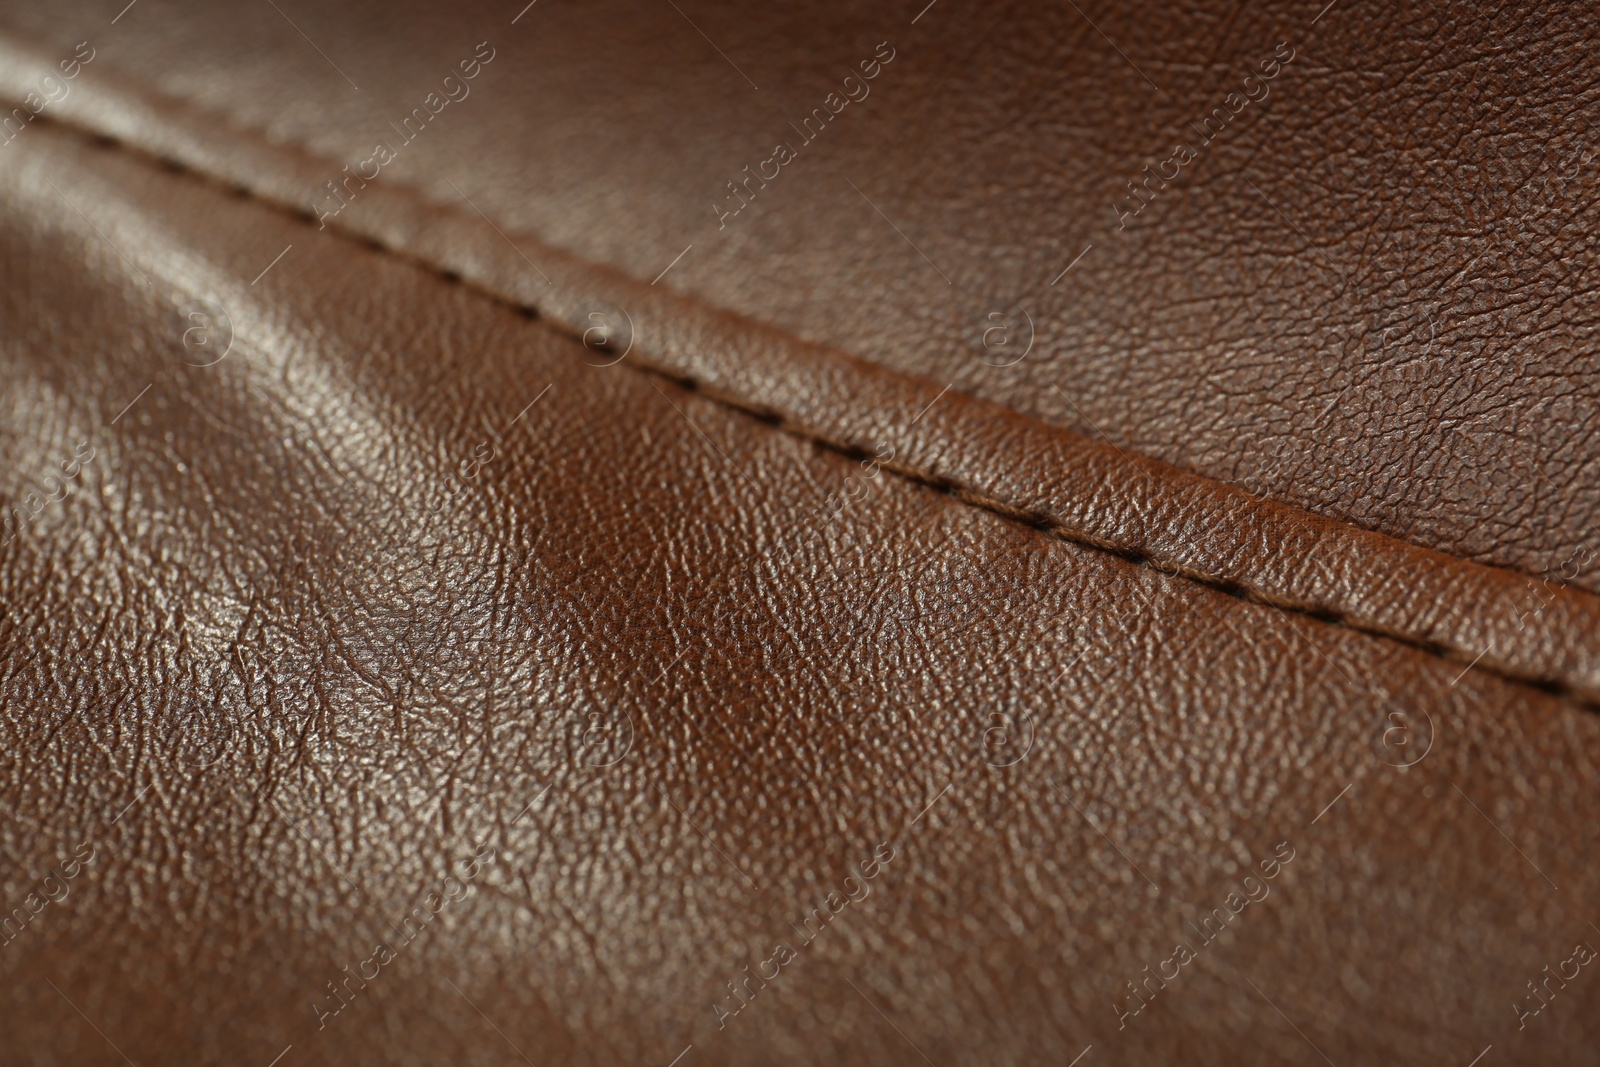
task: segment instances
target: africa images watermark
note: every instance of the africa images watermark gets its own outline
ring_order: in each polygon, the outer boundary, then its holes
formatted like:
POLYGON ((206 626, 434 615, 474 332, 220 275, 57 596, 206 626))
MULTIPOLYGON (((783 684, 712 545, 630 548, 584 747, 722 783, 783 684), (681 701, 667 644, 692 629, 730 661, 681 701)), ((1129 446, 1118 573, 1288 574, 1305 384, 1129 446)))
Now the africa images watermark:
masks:
MULTIPOLYGON (((844 77, 841 86, 844 96, 837 91, 829 92, 821 105, 812 109, 811 113, 802 119, 799 127, 790 124, 801 137, 800 148, 808 145, 822 133, 830 121, 839 116, 852 101, 863 102, 872 92, 868 83, 879 75, 883 67, 892 62, 897 53, 888 41, 877 44, 873 58, 862 59, 858 64, 859 78, 854 72, 844 77)), ((736 216, 756 197, 757 192, 782 175, 782 168, 798 158, 799 152, 792 142, 785 141, 775 146, 772 155, 756 164, 756 172, 752 174, 749 164, 742 168, 744 177, 729 180, 726 184, 732 195, 723 197, 723 203, 738 206, 725 207, 714 201, 711 206, 720 229, 725 229, 729 218, 736 216), (757 183, 757 188, 750 187, 752 182, 757 183)))
POLYGON ((476 46, 473 56, 458 62, 459 77, 454 73, 444 76, 440 87, 443 93, 432 91, 397 126, 391 121, 390 126, 401 138, 396 146, 384 141, 378 142, 369 157, 357 163, 353 174, 349 165, 343 167, 344 178, 326 181, 327 193, 310 201, 321 230, 326 228, 325 219, 339 214, 369 182, 378 179, 382 168, 395 160, 402 149, 419 135, 431 120, 437 117, 452 102, 460 103, 469 96, 471 89, 467 83, 481 73, 482 68, 495 58, 496 52, 486 40, 476 46), (336 206, 324 209, 330 194, 334 199, 336 206))
POLYGON ((76 846, 72 858, 64 859, 43 878, 35 891, 27 895, 21 905, 0 919, 0 937, 7 946, 22 934, 30 922, 34 921, 49 905, 62 903, 70 893, 70 883, 81 871, 83 866, 93 861, 96 853, 93 844, 85 843, 76 846))
POLYGON ((359 993, 380 976, 382 969, 398 957, 398 953, 423 933, 424 929, 450 904, 464 900, 475 891, 474 881, 484 866, 495 861, 495 848, 480 844, 472 857, 458 861, 459 876, 453 874, 444 878, 439 891, 429 891, 402 919, 399 925, 391 924, 398 936, 394 941, 380 941, 369 956, 357 963, 353 974, 349 965, 340 968, 342 977, 326 983, 334 1004, 325 1006, 312 999, 309 1006, 317 1019, 319 1030, 326 1028, 329 1019, 338 1015, 353 1002, 359 993))
POLYGON ((1124 199, 1137 207, 1125 211, 1115 200, 1112 205, 1118 219, 1118 231, 1125 229, 1127 220, 1140 214, 1166 185, 1180 176, 1183 167, 1197 160, 1233 119, 1252 102, 1264 101, 1270 93, 1268 85, 1295 56, 1295 50, 1285 41, 1276 46, 1273 56, 1258 63, 1259 75, 1254 69, 1242 79, 1242 92, 1229 92, 1220 104, 1197 125, 1191 120, 1188 124, 1200 137, 1198 150, 1184 140, 1175 145, 1169 157, 1156 163, 1153 175, 1149 164, 1142 169, 1143 181, 1127 180, 1126 185, 1132 195, 1124 199))
POLYGON ((15 108, 0 123, 0 131, 5 135, 0 147, 8 145, 27 128, 28 124, 48 106, 64 100, 71 91, 66 82, 76 78, 82 68, 95 58, 96 50, 85 40, 75 46, 73 56, 58 62, 61 78, 51 74, 40 79, 37 91, 30 91, 25 95, 22 107, 15 108))
POLYGON ((869 484, 880 476, 880 464, 894 460, 895 450, 891 445, 879 443, 876 448, 874 454, 860 461, 860 472, 851 472, 840 490, 829 494, 819 506, 813 509, 808 517, 810 532, 806 542, 814 541, 826 526, 841 514, 849 503, 858 500, 868 492, 869 484))
MULTIPOLYGON (((871 893, 870 881, 879 875, 896 854, 893 846, 885 842, 877 845, 869 858, 859 863, 860 878, 852 875, 845 877, 838 888, 829 891, 820 903, 803 916, 798 924, 791 922, 791 926, 803 939, 798 943, 803 950, 850 904, 864 902, 871 893)), ((748 965, 743 968, 743 978, 726 983, 730 995, 711 1004, 720 1030, 726 1029, 727 1020, 741 1013, 754 999, 758 991, 779 978, 782 968, 798 958, 799 952, 786 941, 778 941, 768 957, 756 963, 754 975, 748 965)))
POLYGON ((1197 936, 1192 944, 1188 939, 1178 941, 1170 956, 1158 962, 1153 973, 1148 965, 1143 968, 1143 977, 1137 986, 1132 979, 1125 981, 1128 993, 1111 1004, 1119 1022, 1119 1030, 1126 1028, 1128 1018, 1141 1014, 1158 993, 1181 976, 1183 967, 1194 961, 1228 926, 1229 922, 1239 919, 1249 904, 1263 902, 1271 892, 1269 884, 1297 854, 1289 841, 1280 841, 1274 848, 1274 856, 1258 862, 1263 877, 1245 876, 1240 887, 1244 892, 1232 891, 1227 894, 1222 905, 1202 916, 1198 926, 1191 920, 1185 920, 1197 936), (1129 1006, 1137 998, 1138 1007, 1129 1006))
POLYGON ((1567 985, 1579 977, 1581 969, 1597 958, 1596 949, 1585 941, 1576 945, 1571 955, 1556 964, 1556 972, 1552 974, 1550 965, 1545 965, 1542 969, 1543 980, 1537 984, 1534 979, 1529 979, 1526 983, 1529 994, 1512 1003, 1512 1007, 1519 1021, 1518 1031, 1527 1028, 1528 1020, 1541 1014, 1567 985))
POLYGON ((21 533, 47 506, 65 498, 88 463, 95 459, 96 449, 87 438, 78 442, 72 455, 58 462, 59 473, 53 470, 41 478, 44 495, 30 490, 17 505, 5 507, 0 523, 6 534, 1 544, 8 543, 21 533), (53 480, 55 488, 46 488, 53 480))
POLYGON ((1528 594, 1523 600, 1526 610, 1517 613, 1515 620, 1518 630, 1525 628, 1527 619, 1540 615, 1558 593, 1578 577, 1593 558, 1593 551, 1586 545, 1581 545, 1559 565, 1560 569, 1548 568, 1540 575, 1538 585, 1530 577, 1527 583, 1528 594), (1572 567, 1571 574, 1566 571, 1568 565, 1572 567))

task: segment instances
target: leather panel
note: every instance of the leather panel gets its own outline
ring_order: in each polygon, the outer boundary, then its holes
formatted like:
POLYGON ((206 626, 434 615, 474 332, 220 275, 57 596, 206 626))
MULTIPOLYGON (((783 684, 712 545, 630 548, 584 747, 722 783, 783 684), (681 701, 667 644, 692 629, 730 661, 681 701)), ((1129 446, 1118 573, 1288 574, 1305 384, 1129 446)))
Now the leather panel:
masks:
MULTIPOLYGON (((766 323, 1185 469, 1368 530, 1529 575, 1532 584, 1596 586, 1596 383, 1585 218, 1594 204, 1585 70, 1594 44, 1582 8, 1285 3, 967 8, 750 11, 740 5, 491 7, 224 8, 146 1, 109 28, 98 5, 9 10, 3 20, 54 56, 86 37, 102 54, 60 112, 90 105, 96 76, 113 71, 332 162, 294 200, 336 206, 324 183, 359 165, 481 40, 499 55, 372 183, 409 183, 442 205, 469 199, 501 228, 651 280, 692 245, 661 282, 766 323), (843 80, 883 44, 896 58, 856 90, 843 80), (781 140, 797 152, 770 183, 750 182, 781 140), (819 136, 802 119, 837 108, 819 136), (1028 358, 1009 363, 1029 331, 1028 358)), ((361 230, 373 199, 361 190, 339 217, 361 230)))
POLYGON ((6 900, 21 900, 88 840, 94 857, 0 955, 7 981, 0 1062, 73 1062, 554 1062, 1070 1062, 1306 1063, 1318 1051, 1336 1062, 1467 1062, 1490 1042, 1503 1062, 1571 1061, 1596 1045, 1596 986, 1574 980, 1520 1030, 1511 1006, 1594 932, 1595 716, 1539 688, 1070 542, 680 386, 391 253, 363 246, 130 152, 41 124, 2 174, 8 499, 92 442, 68 486, 2 548, 6 900), (233 348, 211 360, 177 310, 198 299, 228 310, 233 348), (1195 954, 1136 1016, 1124 984, 1171 959, 1181 939, 1195 954), (397 947, 335 1016, 327 984, 370 965, 380 941, 397 947), (794 952, 734 1016, 728 983, 770 971, 780 943, 794 952), (403 916, 432 901, 440 912, 404 941, 403 916), (1220 907, 1231 915, 1213 940, 1187 930, 1220 907), (810 942, 794 929, 818 906, 831 916, 810 942), (1250 870, 1265 898, 1235 905, 1250 870))

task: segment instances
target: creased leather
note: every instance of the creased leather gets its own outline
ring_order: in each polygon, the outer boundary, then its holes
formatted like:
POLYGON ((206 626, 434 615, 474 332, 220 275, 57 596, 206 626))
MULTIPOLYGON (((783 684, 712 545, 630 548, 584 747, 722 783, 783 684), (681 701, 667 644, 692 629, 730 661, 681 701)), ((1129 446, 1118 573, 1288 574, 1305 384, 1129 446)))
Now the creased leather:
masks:
MULTIPOLYGON (((360 211, 319 223, 318 230, 350 231, 453 275, 468 278, 516 306, 533 308, 582 337, 600 321, 626 324, 614 356, 644 363, 747 409, 779 419, 838 447, 868 451, 888 444, 900 469, 1004 514, 1022 515, 1066 537, 1106 548, 1281 607, 1389 635, 1450 658, 1561 692, 1590 705, 1600 700, 1600 599, 1576 586, 1581 561, 1539 579, 1463 561, 1279 504, 1022 417, 1005 409, 887 370, 526 241, 517 246, 471 209, 442 209, 401 184, 376 182, 360 191, 360 211)), ((126 91, 78 105, 86 121, 153 151, 172 154, 293 209, 293 195, 333 165, 301 151, 283 150, 188 111, 126 91)))
MULTIPOLYGON (((1588 1063, 1600 1046, 1600 987, 1592 968, 1551 980, 1595 930, 1598 718, 1579 704, 1592 667, 1592 595, 1571 587, 1513 596, 1520 577, 1269 502, 795 334, 783 311, 741 316, 538 244, 398 181, 374 185, 335 235, 275 206, 320 157, 223 124, 108 75, 111 44, 69 98, 0 155, 0 501, 41 505, 0 550, 0 1063, 1075 1063, 1588 1063), (627 357, 582 344, 592 310, 642 309, 627 357), (198 300, 228 312, 229 353, 216 363, 187 316, 198 300), (1137 1012, 1129 986, 1172 959, 1179 940, 1198 950, 1137 1012), (1214 941, 1195 926, 1240 906, 1214 941), (1247 874, 1271 890, 1246 907, 1247 874)), ((965 44, 974 58, 1015 26, 999 19, 965 44)), ((0 77, 38 72, 6 45, 0 77)), ((1562 484, 1563 515, 1585 515, 1582 492, 1562 484)), ((1536 525, 1498 542, 1553 544, 1536 525)), ((656 33, 647 17, 616 37, 656 33)))
POLYGON ((1305 1062, 1317 1047, 1335 1062, 1466 1062, 1491 1041, 1504 1063, 1581 1062, 1596 1045, 1596 986, 1573 982, 1520 1032, 1510 1006, 1584 937, 1595 892, 1597 718, 1566 701, 1393 641, 1306 619, 1035 530, 885 470, 817 530, 815 511, 867 466, 624 363, 604 368, 577 340, 423 268, 342 239, 302 246, 304 223, 124 151, 45 126, 1 178, 10 496, 36 460, 97 442, 79 483, 1 552, 7 900, 20 900, 84 839, 96 853, 71 890, 0 950, 6 981, 0 1061, 186 1063, 497 1062, 924 1063, 1105 1062, 1305 1062), (1283 842, 1295 853, 1261 900, 1119 1030, 1127 989, 1283 842), (495 859, 320 1030, 315 1005, 483 845, 495 859), (236 352, 209 368, 182 347, 173 305, 200 297, 232 307, 236 352), (894 856, 810 943, 793 929, 883 845, 894 856), (719 1028, 734 983, 790 942, 797 956, 719 1028), (583 733, 626 723, 634 741, 609 768, 589 762, 583 733))
MULTIPOLYGON (((359 93, 274 10, 176 4, 108 27, 97 3, 11 11, 2 21, 61 50, 86 36, 104 44, 90 76, 113 71, 336 163, 290 197, 304 205, 359 159, 480 39, 502 56, 385 174, 447 204, 465 194, 507 234, 532 237, 647 282, 693 244, 660 284, 814 340, 1186 469, 1366 529, 1545 580, 1587 558, 1572 584, 1600 591, 1600 462, 1586 219, 1595 192, 1589 11, 1571 6, 1391 5, 1207 1, 1174 13, 1158 5, 936 5, 923 15, 888 4, 753 11, 738 4, 537 6, 520 17, 489 6, 285 10, 359 85, 359 93), (809 145, 797 127, 881 41, 897 56, 809 145), (981 345, 995 313, 1027 309, 1037 335, 1029 357, 1007 368, 981 345), (801 154, 723 225, 714 209, 784 140, 801 154), (1150 205, 1123 224, 1138 184, 1170 160, 1179 141, 1200 151, 1171 183, 1141 184, 1150 205), (1221 107, 1227 124, 1207 144, 1195 129, 1221 107), (1291 55, 1268 82, 1261 66, 1291 55)), ((359 199, 342 216, 359 229, 376 226, 359 199)))

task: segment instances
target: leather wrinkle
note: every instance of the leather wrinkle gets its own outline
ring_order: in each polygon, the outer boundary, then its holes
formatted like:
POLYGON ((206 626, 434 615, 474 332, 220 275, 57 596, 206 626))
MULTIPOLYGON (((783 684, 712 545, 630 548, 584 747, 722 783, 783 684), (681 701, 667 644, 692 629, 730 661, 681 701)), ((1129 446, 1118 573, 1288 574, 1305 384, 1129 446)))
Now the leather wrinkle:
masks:
MULTIPOLYGON (((1473 655, 1410 633, 1365 623, 1353 613, 1292 600, 1241 581, 1166 562, 1136 546, 1091 536, 1046 514, 1031 511, 932 472, 890 460, 879 466, 915 483, 946 494, 966 504, 1063 542, 1113 555, 1131 564, 1185 579, 1212 590, 1331 626, 1390 640, 1445 663, 1468 663, 1473 655)), ((34 117, 107 150, 118 151, 143 160, 175 177, 203 182, 312 226, 318 220, 308 211, 244 184, 229 180, 140 145, 56 115, 42 113, 34 117)), ((706 384, 660 364, 634 359, 633 369, 659 378, 824 449, 857 460, 871 454, 864 447, 830 437, 780 411, 706 384)), ((335 220, 325 229, 343 239, 416 267, 449 284, 461 286, 581 344, 581 330, 544 315, 536 305, 519 302, 458 271, 350 228, 335 220)), ((1557 675, 1520 673, 1484 659, 1473 668, 1496 678, 1543 692, 1580 709, 1600 712, 1600 699, 1557 675)), ((257 130, 244 128, 229 117, 202 112, 280 152, 289 150, 309 160, 327 163, 304 145, 271 143, 257 130)), ((1400 545, 1444 557, 1453 562, 1534 579, 1542 576, 1511 567, 1487 565, 1391 537, 1400 545)), ((439 213, 463 214, 457 206, 432 200, 416 189, 400 183, 388 187, 439 213)), ((1570 585, 1565 591, 1580 598, 1600 601, 1600 596, 1570 585)), ((1034 418, 1007 408, 1016 418, 1033 424, 1034 418)), ((541 245, 537 238, 518 233, 518 239, 541 245)), ((180 105, 202 111, 189 102, 180 105)), ((1280 507, 1292 506, 1267 499, 1280 507)), ((1140 476, 1152 476, 1141 467, 1140 476)))

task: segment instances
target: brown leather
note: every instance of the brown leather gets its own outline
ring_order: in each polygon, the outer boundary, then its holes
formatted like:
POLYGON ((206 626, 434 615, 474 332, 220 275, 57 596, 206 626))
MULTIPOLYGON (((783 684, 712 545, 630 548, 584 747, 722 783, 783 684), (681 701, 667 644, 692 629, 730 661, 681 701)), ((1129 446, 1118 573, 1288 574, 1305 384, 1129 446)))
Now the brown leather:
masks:
MULTIPOLYGON (((299 205, 371 155, 482 39, 502 55, 382 172, 433 201, 461 205, 461 192, 508 232, 545 241, 648 281, 693 243, 662 283, 813 339, 1097 437, 1102 432, 1125 448, 1367 529, 1540 577, 1587 551, 1578 583, 1598 590, 1593 516, 1600 510, 1600 392, 1586 334, 1597 313, 1582 278, 1593 251, 1583 222, 1593 192, 1584 6, 1237 4, 1219 0, 1189 7, 1181 19, 1160 5, 936 5, 913 25, 909 13, 879 5, 750 13, 742 5, 534 5, 514 26, 500 10, 379 6, 296 12, 171 4, 159 18, 128 14, 111 37, 98 3, 16 12, 9 21, 28 36, 52 42, 50 58, 85 37, 104 42, 104 65, 282 143, 307 146, 333 167, 285 194, 299 205), (1027 360, 982 346, 991 315, 1021 306, 1037 338, 1027 360), (774 172, 761 164, 787 142, 798 156, 744 207, 728 183, 774 172), (844 79, 885 42, 895 58, 849 99, 844 79), (802 119, 843 106, 810 144, 802 119), (1162 184, 1180 142, 1200 154, 1162 184), (1149 207, 1123 221, 1133 203, 1129 180, 1150 196, 1149 207)), ((370 227, 372 211, 358 200, 340 222, 370 227)), ((86 91, 61 109, 110 106, 86 91)))
POLYGON ((0 87, 20 99, 88 39, 94 56, 0 153, 5 500, 23 512, 1 550, 6 909, 0 1063, 392 1062, 1297 1063, 1595 1061, 1600 987, 1574 946, 1595 944, 1600 611, 1592 566, 1593 442, 1581 223, 1586 171, 1549 210, 1519 209, 1539 255, 1458 263, 1448 248, 1499 208, 1457 173, 1419 194, 1376 183, 1475 127, 1473 99, 1521 93, 1504 135, 1513 162, 1535 173, 1577 144, 1587 37, 1578 12, 1392 11, 1214 5, 1152 35, 1129 12, 960 9, 790 13, 549 7, 385 13, 166 7, 145 1, 117 18, 87 7, 0 14, 0 87), (1295 56, 1202 157, 1119 233, 1106 189, 1283 40, 1295 56), (722 230, 704 192, 766 156, 779 116, 806 114, 886 39, 894 57, 722 230), (319 228, 312 198, 451 72, 469 88, 319 228), (1038 333, 1026 359, 983 332, 1020 301, 1038 333), (1241 474, 1264 441, 1288 447, 1280 474, 1241 474), (1497 285, 1428 304, 1463 269, 1497 285), (1472 416, 1532 430, 1512 444, 1475 433, 1472 416), (1306 357, 1330 321, 1346 330, 1324 365, 1306 357), (1450 322, 1419 355, 1418 305, 1450 322))

